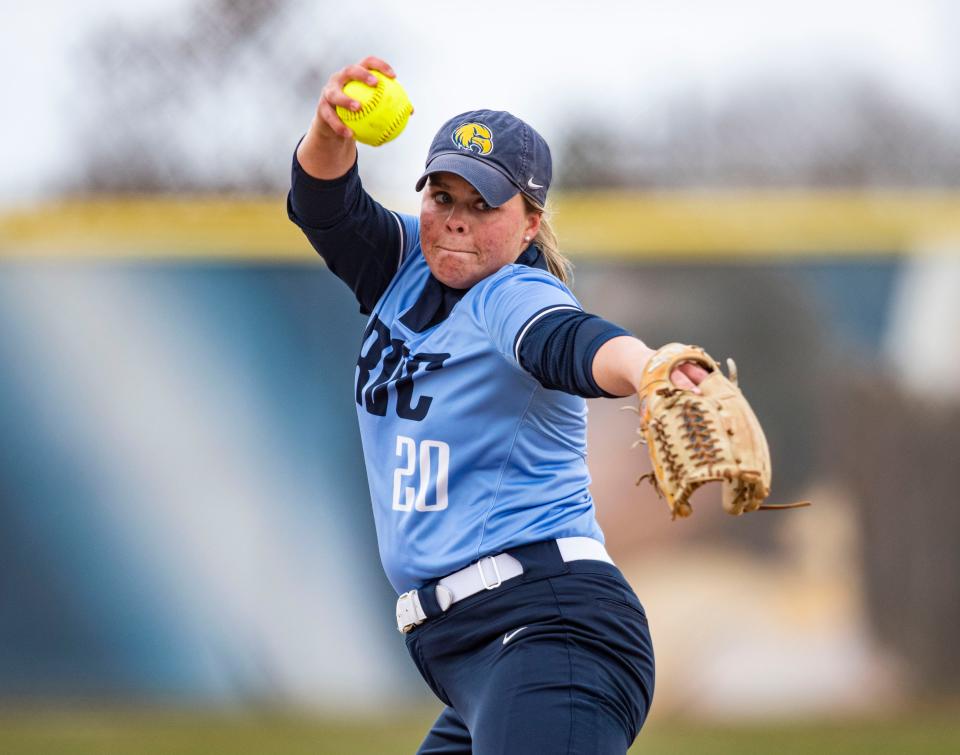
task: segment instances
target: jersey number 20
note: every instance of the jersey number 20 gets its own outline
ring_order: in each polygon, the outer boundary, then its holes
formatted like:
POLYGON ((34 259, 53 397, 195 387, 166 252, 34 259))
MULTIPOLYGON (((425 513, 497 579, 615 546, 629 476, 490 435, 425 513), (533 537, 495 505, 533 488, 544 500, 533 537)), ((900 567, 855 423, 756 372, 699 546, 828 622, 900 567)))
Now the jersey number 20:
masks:
POLYGON ((393 510, 404 511, 413 510, 426 512, 445 510, 448 504, 449 445, 445 442, 433 440, 423 440, 418 444, 413 438, 397 435, 396 455, 402 458, 401 465, 394 472, 392 503, 393 510), (405 485, 406 478, 418 479, 418 485, 405 485), (434 490, 434 500, 428 501, 429 490, 434 490))

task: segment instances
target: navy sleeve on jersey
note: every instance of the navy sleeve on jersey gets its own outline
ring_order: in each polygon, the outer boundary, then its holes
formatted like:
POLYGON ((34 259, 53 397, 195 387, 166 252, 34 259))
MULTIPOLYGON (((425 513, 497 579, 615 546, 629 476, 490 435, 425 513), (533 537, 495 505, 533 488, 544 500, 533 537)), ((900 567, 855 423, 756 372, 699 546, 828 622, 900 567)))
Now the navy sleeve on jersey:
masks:
POLYGON ((332 272, 349 286, 356 296, 363 314, 369 314, 398 270, 403 254, 405 229, 399 217, 376 202, 362 187, 356 161, 348 172, 339 178, 328 180, 317 179, 304 172, 294 152, 292 171, 292 186, 287 199, 288 216, 301 229, 332 272))
POLYGON ((517 349, 520 365, 529 372, 546 388, 568 392, 585 398, 616 397, 600 388, 593 377, 592 365, 596 353, 603 344, 615 337, 631 334, 623 328, 600 317, 577 310, 565 309, 545 314, 534 321, 523 335, 517 349))

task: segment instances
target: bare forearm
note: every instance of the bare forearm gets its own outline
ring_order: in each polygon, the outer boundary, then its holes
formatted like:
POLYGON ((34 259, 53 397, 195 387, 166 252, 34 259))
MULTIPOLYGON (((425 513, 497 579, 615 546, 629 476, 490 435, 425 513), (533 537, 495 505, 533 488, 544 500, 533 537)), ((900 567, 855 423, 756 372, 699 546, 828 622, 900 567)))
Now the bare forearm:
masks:
POLYGON ((297 158, 304 171, 314 178, 323 179, 335 179, 347 173, 353 165, 356 158, 356 142, 351 138, 345 138, 332 132, 330 128, 319 117, 314 117, 309 129, 297 150, 297 158))
POLYGON ((631 336, 620 336, 605 342, 595 354, 592 366, 594 380, 605 391, 616 396, 627 396, 636 392, 639 388, 643 370, 654 350, 649 348, 640 340, 631 336))
MULTIPOLYGON (((594 380, 607 393, 622 397, 636 393, 641 387, 644 371, 651 357, 657 351, 650 348, 637 338, 630 336, 621 336, 612 339, 604 344, 596 353, 592 366, 594 380)), ((691 362, 682 362, 671 372, 670 379, 674 386, 700 393, 698 385, 708 374, 701 365, 691 362)))

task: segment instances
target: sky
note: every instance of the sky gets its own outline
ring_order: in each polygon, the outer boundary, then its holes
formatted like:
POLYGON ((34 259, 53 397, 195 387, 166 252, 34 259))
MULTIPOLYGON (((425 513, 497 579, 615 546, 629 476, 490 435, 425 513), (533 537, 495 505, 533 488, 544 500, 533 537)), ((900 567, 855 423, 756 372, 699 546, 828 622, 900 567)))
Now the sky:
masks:
MULTIPOLYGON (((391 61, 415 104, 416 116, 389 156, 398 176, 415 173, 435 128, 454 113, 479 107, 506 108, 533 122, 550 142, 552 125, 570 117, 588 125, 655 114, 658 103, 678 92, 693 91, 708 104, 752 83, 787 75, 828 83, 835 71, 857 71, 880 78, 930 112, 958 118, 960 83, 960 4, 953 0, 726 0, 673 0, 518 3, 514 0, 487 0, 479 10, 441 0, 399 4, 380 1, 361 3, 306 2, 301 27, 305 36, 328 29, 335 12, 346 48, 362 47, 391 61)), ((5 106, 0 128, 0 204, 19 204, 43 198, 71 155, 70 103, 97 82, 83 82, 71 71, 70 56, 89 28, 111 15, 159 22, 188 8, 192 0, 84 0, 36 0, 4 9, 0 35, 0 100, 5 106)), ((292 126, 292 132, 303 131, 311 114, 305 111, 303 123, 292 126)))

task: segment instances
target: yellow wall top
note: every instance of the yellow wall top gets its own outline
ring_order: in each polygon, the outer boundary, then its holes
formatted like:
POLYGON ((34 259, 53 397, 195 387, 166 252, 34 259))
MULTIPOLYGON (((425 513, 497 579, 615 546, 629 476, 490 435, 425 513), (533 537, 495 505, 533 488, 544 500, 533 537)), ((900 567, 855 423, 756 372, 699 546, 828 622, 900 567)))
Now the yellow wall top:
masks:
MULTIPOLYGON (((763 257, 889 255, 953 242, 960 250, 960 192, 883 190, 872 192, 855 191, 811 192, 804 191, 650 192, 597 191, 559 194, 554 200, 556 225, 563 249, 574 258, 646 259, 763 257)), ((169 197, 70 199, 19 210, 0 211, 0 259, 209 259, 269 261, 312 261, 316 257, 301 233, 286 217, 284 197, 226 198, 174 196, 169 197)))

